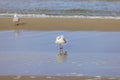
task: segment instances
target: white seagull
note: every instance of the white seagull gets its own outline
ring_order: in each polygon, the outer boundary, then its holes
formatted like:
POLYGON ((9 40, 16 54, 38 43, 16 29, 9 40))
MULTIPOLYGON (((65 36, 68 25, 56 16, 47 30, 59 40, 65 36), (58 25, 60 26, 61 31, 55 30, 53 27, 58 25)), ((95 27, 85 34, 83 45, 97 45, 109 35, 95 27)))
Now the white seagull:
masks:
POLYGON ((60 53, 63 52, 63 46, 66 42, 67 44, 67 42, 64 36, 62 35, 58 36, 57 35, 55 43, 59 45, 60 53))
POLYGON ((16 25, 19 25, 20 18, 16 15, 18 14, 14 14, 13 21, 16 25))

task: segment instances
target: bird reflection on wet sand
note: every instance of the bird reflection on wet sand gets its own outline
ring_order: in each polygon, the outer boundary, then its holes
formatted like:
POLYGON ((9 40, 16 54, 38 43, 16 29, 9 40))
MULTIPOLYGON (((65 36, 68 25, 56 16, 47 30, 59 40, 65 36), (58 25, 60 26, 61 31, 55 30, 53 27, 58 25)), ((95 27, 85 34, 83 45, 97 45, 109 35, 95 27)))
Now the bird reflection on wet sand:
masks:
POLYGON ((15 37, 18 37, 20 34, 20 29, 18 27, 14 29, 15 37))
POLYGON ((19 26, 15 26, 14 29, 15 37, 18 37, 20 34, 23 28, 26 23, 22 22, 18 24, 20 25, 19 26))
POLYGON ((68 54, 67 55, 67 51, 63 51, 62 53, 57 54, 57 61, 58 63, 62 63, 66 62, 68 54))

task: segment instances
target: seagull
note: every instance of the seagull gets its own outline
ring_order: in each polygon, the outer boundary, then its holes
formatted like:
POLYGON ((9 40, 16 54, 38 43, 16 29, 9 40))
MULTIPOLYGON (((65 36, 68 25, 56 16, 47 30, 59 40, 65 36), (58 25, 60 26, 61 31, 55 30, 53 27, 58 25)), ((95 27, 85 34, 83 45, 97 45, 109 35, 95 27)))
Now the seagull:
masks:
POLYGON ((63 46, 66 42, 67 44, 67 42, 64 36, 62 35, 58 36, 57 35, 55 43, 59 45, 60 53, 63 52, 63 46))
POLYGON ((18 14, 14 14, 13 21, 16 25, 19 25, 20 18, 16 15, 18 14))

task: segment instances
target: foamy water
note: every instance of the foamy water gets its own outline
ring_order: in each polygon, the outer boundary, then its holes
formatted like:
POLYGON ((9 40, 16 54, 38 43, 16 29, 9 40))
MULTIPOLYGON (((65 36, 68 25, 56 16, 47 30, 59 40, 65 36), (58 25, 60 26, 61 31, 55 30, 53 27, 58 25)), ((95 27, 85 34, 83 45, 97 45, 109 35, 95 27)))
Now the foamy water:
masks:
POLYGON ((117 17, 120 16, 120 1, 118 0, 26 0, 28 1, 24 0, 0 0, 0 14, 6 14, 6 13, 10 14, 14 14, 15 12, 21 14, 25 14, 29 15, 30 14, 34 15, 34 16, 39 14, 40 15, 45 14, 43 15, 56 16, 78 16, 76 17, 81 16, 113 16, 117 17))
MULTIPOLYGON (((84 16, 80 15, 82 16, 77 15, 71 16, 65 15, 67 16, 59 15, 52 15, 38 14, 16 14, 21 18, 83 18, 88 19, 86 18, 91 19, 120 19, 120 17, 118 16, 84 16)), ((13 17, 14 15, 15 14, 6 13, 2 13, 1 15, 0 13, 0 17, 13 17)))

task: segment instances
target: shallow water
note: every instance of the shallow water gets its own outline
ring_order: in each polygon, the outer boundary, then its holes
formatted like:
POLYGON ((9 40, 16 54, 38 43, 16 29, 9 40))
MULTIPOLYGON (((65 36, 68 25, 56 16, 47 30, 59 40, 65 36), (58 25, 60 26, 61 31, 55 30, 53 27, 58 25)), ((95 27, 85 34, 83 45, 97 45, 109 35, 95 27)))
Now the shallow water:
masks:
POLYGON ((120 32, 107 32, 87 31, 30 31, 18 30, 16 31, 12 30, 10 31, 0 31, 0 75, 45 75, 72 76, 115 76, 119 77, 120 75, 120 40, 119 35, 120 37, 120 32), (59 35, 63 35, 67 38, 67 43, 68 44, 64 45, 64 50, 68 54, 59 54, 58 44, 55 44, 55 37, 59 35))
POLYGON ((38 14, 55 15, 77 15, 92 16, 90 15, 95 16, 120 16, 120 1, 118 0, 0 0, 0 13, 14 13, 16 12, 20 14, 38 14))

